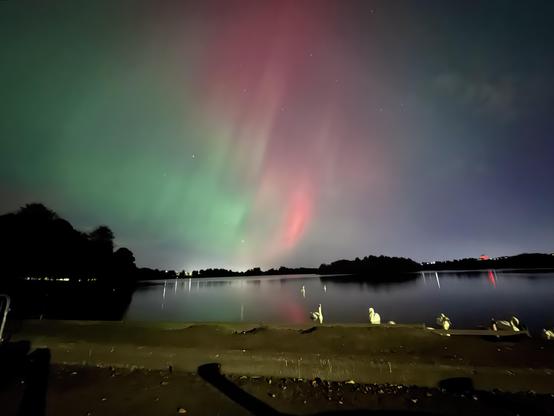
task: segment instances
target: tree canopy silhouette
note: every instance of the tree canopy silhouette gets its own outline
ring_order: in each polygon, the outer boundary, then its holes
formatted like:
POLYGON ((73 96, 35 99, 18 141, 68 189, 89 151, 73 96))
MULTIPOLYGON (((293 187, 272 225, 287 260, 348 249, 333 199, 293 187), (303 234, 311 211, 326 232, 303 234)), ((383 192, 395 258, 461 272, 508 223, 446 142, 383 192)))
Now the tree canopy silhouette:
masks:
POLYGON ((2 259, 2 279, 25 277, 61 277, 73 280, 85 278, 111 282, 131 280, 136 269, 134 256, 131 251, 123 247, 114 252, 114 235, 109 227, 102 225, 87 233, 76 230, 69 222, 61 218, 52 210, 39 203, 32 203, 24 206, 16 212, 0 216, 0 251, 2 259))

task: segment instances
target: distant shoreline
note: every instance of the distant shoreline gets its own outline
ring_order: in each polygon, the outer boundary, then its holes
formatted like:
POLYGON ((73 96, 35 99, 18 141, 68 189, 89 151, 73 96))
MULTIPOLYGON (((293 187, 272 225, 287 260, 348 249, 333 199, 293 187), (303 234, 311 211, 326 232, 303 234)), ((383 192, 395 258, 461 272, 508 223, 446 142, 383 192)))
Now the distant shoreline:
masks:
POLYGON ((554 268, 548 267, 550 268, 494 268, 472 269, 455 269, 433 270, 423 270, 419 272, 413 272, 416 273, 431 273, 435 272, 448 273, 475 272, 486 272, 490 270, 505 272, 523 273, 527 272, 538 273, 543 273, 554 272, 554 268))
POLYGON ((488 272, 490 269, 498 272, 525 273, 545 273, 554 272, 554 268, 484 268, 480 269, 428 269, 419 271, 401 272, 392 271, 388 272, 382 271, 362 273, 358 274, 354 273, 332 273, 328 274, 312 273, 299 273, 277 274, 243 275, 202 276, 190 276, 165 279, 152 279, 138 280, 137 283, 142 284, 150 282, 158 282, 168 280, 175 280, 202 279, 214 279, 231 278, 235 279, 250 278, 297 276, 305 276, 329 278, 336 277, 370 277, 374 275, 379 275, 389 277, 397 275, 414 276, 421 275, 421 273, 432 273, 436 272, 445 273, 488 272))

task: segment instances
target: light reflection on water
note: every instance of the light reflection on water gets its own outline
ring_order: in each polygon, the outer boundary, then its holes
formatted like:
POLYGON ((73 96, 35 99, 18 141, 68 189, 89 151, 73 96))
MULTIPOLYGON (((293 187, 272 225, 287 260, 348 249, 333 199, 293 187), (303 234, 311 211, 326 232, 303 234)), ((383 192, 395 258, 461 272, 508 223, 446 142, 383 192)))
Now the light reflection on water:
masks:
POLYGON ((321 302, 325 323, 359 323, 368 322, 368 309, 371 305, 381 316, 383 322, 393 320, 398 323, 421 323, 434 324, 435 316, 444 311, 451 319, 454 327, 474 327, 480 325, 487 325, 491 318, 507 319, 514 314, 532 329, 554 326, 554 307, 551 302, 554 297, 554 273, 519 273, 496 271, 476 272, 428 272, 415 274, 411 280, 376 284, 350 280, 344 277, 331 278, 309 275, 213 278, 194 278, 153 282, 136 290, 125 317, 128 320, 149 320, 171 322, 232 322, 303 323, 310 322, 309 313, 317 309, 317 305, 321 302))

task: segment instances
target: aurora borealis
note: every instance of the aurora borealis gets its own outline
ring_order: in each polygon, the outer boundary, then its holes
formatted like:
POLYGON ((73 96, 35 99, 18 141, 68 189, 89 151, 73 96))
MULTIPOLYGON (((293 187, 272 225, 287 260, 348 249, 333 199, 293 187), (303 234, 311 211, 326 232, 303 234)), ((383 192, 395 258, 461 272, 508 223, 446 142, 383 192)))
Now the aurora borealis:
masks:
POLYGON ((553 5, 549 2, 470 2, 262 1, 110 2, 0 3, 0 89, 2 93, 0 135, 0 210, 4 212, 33 201, 42 202, 84 230, 106 223, 114 230, 118 244, 131 248, 139 265, 167 268, 314 266, 337 259, 376 254, 408 256, 420 260, 554 250, 554 139, 554 100, 553 5))

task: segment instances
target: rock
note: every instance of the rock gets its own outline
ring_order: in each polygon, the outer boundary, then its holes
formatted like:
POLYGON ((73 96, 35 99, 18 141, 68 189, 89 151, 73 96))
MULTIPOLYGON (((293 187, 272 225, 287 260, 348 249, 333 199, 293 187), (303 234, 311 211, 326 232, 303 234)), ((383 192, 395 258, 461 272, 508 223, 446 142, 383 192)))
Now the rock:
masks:
POLYGON ((418 400, 417 398, 413 398, 412 400, 411 398, 411 402, 415 404, 419 401, 418 400))
POLYGON ((270 377, 267 382, 267 383, 271 385, 272 384, 272 380, 270 377))
POLYGON ((269 396, 273 398, 274 398, 277 396, 273 393, 268 393, 269 396))
POLYGON ((318 377, 316 377, 311 383, 313 387, 315 387, 319 384, 321 384, 322 380, 318 377))
POLYGON ((432 393, 428 392, 426 393, 426 397, 432 397, 432 393))
POLYGON ((339 405, 343 405, 343 401, 340 401, 339 399, 338 403, 339 405))
POLYGON ((163 381, 162 382, 161 380, 160 385, 165 386, 169 384, 169 382, 165 380, 163 381))
POLYGON ((104 402, 108 400, 106 399, 108 398, 104 397, 100 400, 104 402))
POLYGON ((187 410, 181 407, 181 408, 178 409, 178 414, 186 414, 187 412, 187 410))

